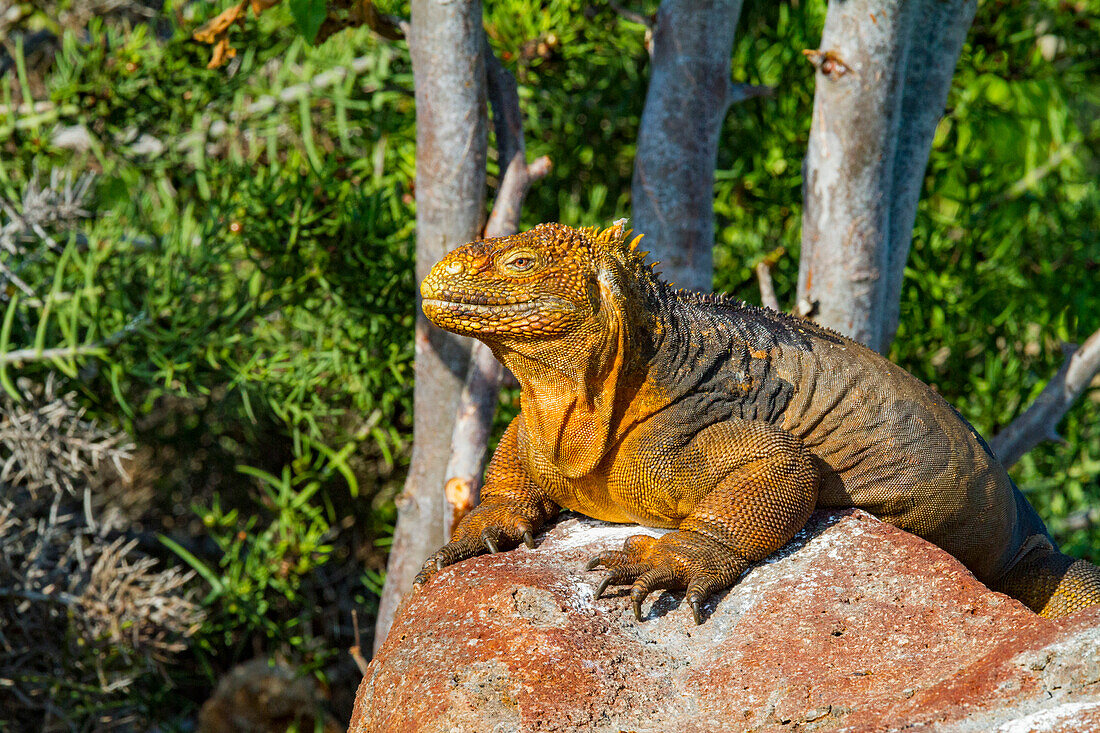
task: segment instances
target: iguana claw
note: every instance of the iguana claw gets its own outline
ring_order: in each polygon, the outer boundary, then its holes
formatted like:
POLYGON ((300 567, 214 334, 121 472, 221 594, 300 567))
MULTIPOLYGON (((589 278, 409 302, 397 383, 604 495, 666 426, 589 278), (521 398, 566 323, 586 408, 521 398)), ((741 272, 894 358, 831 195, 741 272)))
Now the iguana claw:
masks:
POLYGON ((690 599, 689 604, 691 608, 695 624, 697 625, 701 625, 703 621, 702 610, 702 601, 697 598, 690 599))
POLYGON ((736 558, 732 551, 701 535, 686 530, 667 534, 660 539, 645 535, 636 535, 627 539, 622 550, 601 551, 584 566, 587 571, 603 566, 609 571, 596 590, 595 597, 599 598, 609 585, 631 585, 630 593, 634 614, 638 621, 643 620, 642 604, 653 591, 686 589, 685 601, 690 607, 696 625, 703 623, 703 604, 708 596, 730 585, 748 564, 736 558))

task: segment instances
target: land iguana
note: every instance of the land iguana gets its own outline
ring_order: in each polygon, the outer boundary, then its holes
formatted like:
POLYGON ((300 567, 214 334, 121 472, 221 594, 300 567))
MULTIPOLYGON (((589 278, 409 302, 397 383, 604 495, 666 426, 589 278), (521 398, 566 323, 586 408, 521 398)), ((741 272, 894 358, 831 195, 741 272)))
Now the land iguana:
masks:
POLYGON ((603 231, 546 223, 519 235, 471 242, 444 256, 420 285, 424 312, 438 327, 483 340, 521 384, 521 412, 508 426, 488 467, 481 503, 461 520, 451 541, 429 558, 414 582, 419 588, 439 569, 478 554, 533 544, 533 535, 563 507, 605 521, 675 529, 659 538, 632 535, 620 550, 599 553, 587 567, 608 569, 596 597, 610 585, 627 585, 639 621, 643 599, 657 589, 684 590, 697 624, 707 597, 732 585, 746 569, 786 544, 817 508, 857 507, 928 540, 955 556, 986 585, 1016 598, 1044 617, 1058 617, 1100 602, 1100 568, 1060 553, 1042 522, 974 428, 933 389, 869 348, 813 323, 722 296, 683 291, 661 281, 620 222, 603 231))

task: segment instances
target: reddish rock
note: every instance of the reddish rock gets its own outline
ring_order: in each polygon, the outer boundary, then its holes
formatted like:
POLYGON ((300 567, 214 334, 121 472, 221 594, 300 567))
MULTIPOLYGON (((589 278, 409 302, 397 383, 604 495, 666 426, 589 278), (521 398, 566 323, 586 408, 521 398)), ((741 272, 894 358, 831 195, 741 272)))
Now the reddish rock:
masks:
POLYGON ((1061 622, 1043 620, 1009 597, 989 591, 952 557, 924 541, 855 510, 818 514, 786 549, 749 571, 735 587, 707 602, 705 623, 697 627, 678 593, 657 593, 644 605, 645 621, 636 622, 622 587, 597 601, 592 597, 601 573, 583 571, 583 562, 597 551, 618 547, 627 535, 647 530, 570 516, 541 536, 538 547, 476 558, 445 570, 406 602, 359 689, 350 731, 835 731, 998 731, 1010 733, 1100 730, 1100 610, 1091 610, 1061 622))

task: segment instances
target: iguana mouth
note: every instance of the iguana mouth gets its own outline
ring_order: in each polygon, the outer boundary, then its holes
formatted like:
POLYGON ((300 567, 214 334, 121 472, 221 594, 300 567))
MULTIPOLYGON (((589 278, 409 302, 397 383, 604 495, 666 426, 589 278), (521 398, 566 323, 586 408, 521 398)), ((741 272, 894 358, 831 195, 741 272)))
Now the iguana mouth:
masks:
POLYGON ((447 312, 461 311, 469 314, 490 315, 504 313, 519 315, 548 308, 559 312, 575 310, 575 305, 569 301, 552 297, 538 300, 529 300, 510 303, 504 301, 493 303, 474 303, 460 300, 434 299, 425 298, 422 305, 426 308, 432 308, 447 312))

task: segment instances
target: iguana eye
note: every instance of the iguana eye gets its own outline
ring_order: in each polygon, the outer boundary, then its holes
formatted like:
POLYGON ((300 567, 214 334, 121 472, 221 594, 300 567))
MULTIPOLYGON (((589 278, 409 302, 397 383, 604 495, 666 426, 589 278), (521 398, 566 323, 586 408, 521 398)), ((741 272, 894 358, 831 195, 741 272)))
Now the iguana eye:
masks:
POLYGON ((513 274, 519 274, 524 273, 530 270, 536 265, 537 261, 532 254, 524 252, 518 252, 507 258, 501 263, 504 269, 513 274))

